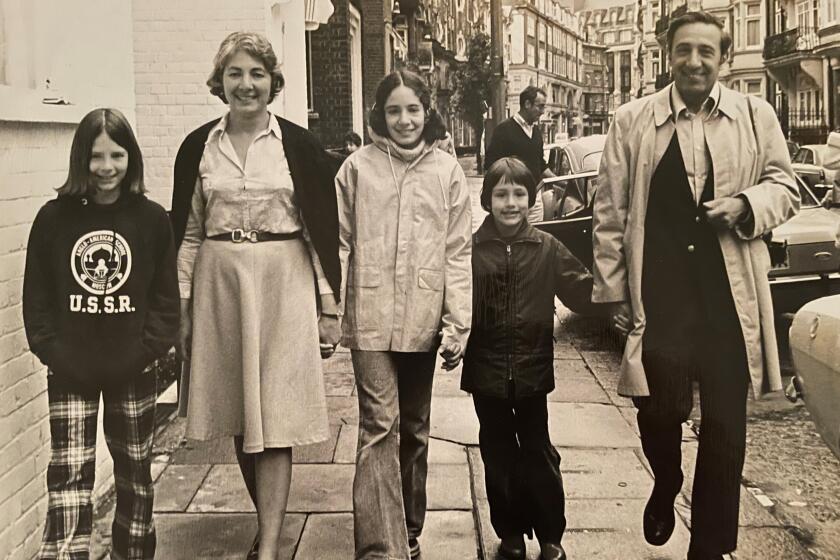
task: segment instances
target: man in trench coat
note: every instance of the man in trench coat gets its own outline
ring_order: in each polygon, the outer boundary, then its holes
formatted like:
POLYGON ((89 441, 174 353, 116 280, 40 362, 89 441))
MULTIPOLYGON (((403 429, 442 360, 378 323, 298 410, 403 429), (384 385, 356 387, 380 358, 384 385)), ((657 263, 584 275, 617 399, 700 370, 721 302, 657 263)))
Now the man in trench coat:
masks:
POLYGON ((769 255, 761 236, 792 217, 799 209, 799 196, 784 138, 772 107, 759 98, 745 96, 718 84, 717 77, 731 42, 718 19, 704 12, 690 12, 672 22, 666 36, 674 83, 659 92, 619 107, 609 131, 602 160, 594 210, 594 302, 612 304, 615 327, 627 333, 618 392, 635 400, 643 450, 654 472, 655 484, 642 518, 646 541, 663 546, 674 530, 674 501, 682 486, 681 455, 681 425, 692 411, 693 381, 699 381, 702 425, 694 480, 689 560, 718 559, 737 547, 740 479, 745 455, 746 398, 750 383, 756 395, 782 388, 768 280, 769 255))

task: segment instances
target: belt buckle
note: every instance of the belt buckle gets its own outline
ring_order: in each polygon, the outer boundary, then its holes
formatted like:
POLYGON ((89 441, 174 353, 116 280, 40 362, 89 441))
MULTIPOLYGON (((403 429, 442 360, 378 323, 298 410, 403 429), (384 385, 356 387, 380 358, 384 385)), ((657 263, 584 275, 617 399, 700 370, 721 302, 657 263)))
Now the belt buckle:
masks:
POLYGON ((260 233, 256 230, 251 230, 247 232, 247 239, 252 243, 256 243, 260 240, 259 239, 258 235, 260 233))
POLYGON ((242 228, 238 228, 231 231, 231 241, 234 243, 242 243, 245 239, 245 232, 242 228))

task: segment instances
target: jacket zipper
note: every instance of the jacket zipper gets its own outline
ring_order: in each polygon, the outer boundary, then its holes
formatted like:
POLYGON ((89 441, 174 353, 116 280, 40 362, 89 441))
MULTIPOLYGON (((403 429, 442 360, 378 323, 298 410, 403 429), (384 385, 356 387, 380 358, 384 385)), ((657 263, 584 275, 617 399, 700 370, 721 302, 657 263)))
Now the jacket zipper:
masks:
POLYGON ((509 396, 512 401, 515 397, 515 393, 512 366, 513 340, 513 326, 514 290, 513 281, 514 277, 512 267, 512 256, 511 243, 506 244, 506 254, 507 274, 509 283, 507 311, 508 311, 507 337, 508 341, 507 364, 508 373, 507 381, 509 396))

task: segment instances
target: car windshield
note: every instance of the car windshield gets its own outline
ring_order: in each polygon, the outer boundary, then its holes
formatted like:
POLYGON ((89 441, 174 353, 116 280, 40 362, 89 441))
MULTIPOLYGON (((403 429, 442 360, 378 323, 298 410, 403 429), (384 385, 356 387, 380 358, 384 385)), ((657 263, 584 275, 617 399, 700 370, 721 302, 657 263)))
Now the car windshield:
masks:
POLYGON ((582 159, 581 164, 581 171, 598 171, 602 154, 602 151, 587 153, 582 159))
POLYGON ((799 189, 801 199, 800 208, 811 208, 820 206, 820 205, 816 197, 804 183, 802 180, 797 177, 797 181, 799 189))

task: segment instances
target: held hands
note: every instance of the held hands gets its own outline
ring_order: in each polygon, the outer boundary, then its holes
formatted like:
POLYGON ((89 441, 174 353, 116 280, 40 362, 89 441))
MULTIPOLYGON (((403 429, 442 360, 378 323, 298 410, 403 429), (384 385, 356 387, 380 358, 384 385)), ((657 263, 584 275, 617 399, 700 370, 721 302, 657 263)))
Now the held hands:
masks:
POLYGON ((615 303, 610 304, 609 316, 610 315, 612 326, 621 334, 626 336, 632 328, 632 311, 629 302, 615 302, 615 303))
POLYGON ((459 365, 463 355, 463 350, 460 344, 454 343, 446 343, 440 345, 440 355, 443 359, 442 368, 446 371, 451 371, 459 365))
POLYGON ((337 316, 322 313, 319 318, 318 325, 321 359, 325 359, 332 356, 340 339, 341 331, 340 326, 340 322, 337 316))
POLYGON ((176 345, 176 356, 182 361, 190 361, 191 348, 192 326, 191 317, 190 300, 181 299, 181 305, 180 322, 178 338, 176 345))
POLYGON ((706 210, 706 216, 708 221, 715 229, 722 230, 728 230, 733 228, 746 217, 749 210, 749 205, 743 197, 726 197, 705 202, 703 205, 706 210))

